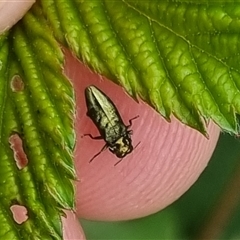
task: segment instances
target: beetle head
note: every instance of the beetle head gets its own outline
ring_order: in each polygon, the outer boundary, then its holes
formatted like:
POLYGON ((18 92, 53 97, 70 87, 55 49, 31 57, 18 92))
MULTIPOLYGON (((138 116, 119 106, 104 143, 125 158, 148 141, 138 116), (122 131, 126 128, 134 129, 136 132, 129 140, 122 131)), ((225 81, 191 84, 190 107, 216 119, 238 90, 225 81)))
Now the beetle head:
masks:
POLYGON ((128 136, 124 136, 120 138, 111 146, 109 146, 109 150, 113 153, 119 158, 123 158, 124 157, 128 154, 132 152, 133 148, 131 138, 128 137, 128 136))

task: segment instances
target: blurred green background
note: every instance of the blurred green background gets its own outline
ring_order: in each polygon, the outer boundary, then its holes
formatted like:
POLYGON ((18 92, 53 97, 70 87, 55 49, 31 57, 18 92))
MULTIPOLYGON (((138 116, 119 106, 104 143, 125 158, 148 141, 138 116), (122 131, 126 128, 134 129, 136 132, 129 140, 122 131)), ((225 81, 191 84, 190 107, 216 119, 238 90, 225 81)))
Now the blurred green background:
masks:
MULTIPOLYGON (((236 170, 240 168, 240 144, 239 140, 227 134, 222 134, 218 142, 216 149, 208 166, 197 181, 181 198, 165 209, 153 215, 140 219, 122 222, 96 222, 84 220, 80 220, 88 240, 98 240, 102 239, 106 240, 133 239, 194 239, 199 238, 200 234, 203 230, 205 225, 209 225, 207 219, 215 216, 214 222, 219 219, 215 214, 215 209, 220 210, 218 203, 222 198, 231 199, 226 190, 230 189, 229 184, 234 175, 236 177, 236 170)), ((225 221, 224 226, 219 233, 217 239, 240 239, 240 202, 237 198, 237 196, 233 196, 232 199, 237 199, 235 206, 229 218, 225 221)), ((223 213, 227 211, 226 208, 220 209, 223 213)), ((240 182, 238 192, 240 191, 240 182)))

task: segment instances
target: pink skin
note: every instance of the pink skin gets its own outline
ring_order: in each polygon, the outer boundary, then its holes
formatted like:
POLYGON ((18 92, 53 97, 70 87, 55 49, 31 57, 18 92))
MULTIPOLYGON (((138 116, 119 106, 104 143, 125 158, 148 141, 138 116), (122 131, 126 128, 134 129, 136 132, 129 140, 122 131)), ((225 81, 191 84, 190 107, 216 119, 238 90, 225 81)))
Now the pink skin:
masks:
POLYGON ((79 223, 78 216, 77 218, 76 214, 71 211, 66 211, 65 209, 66 217, 62 217, 63 231, 63 239, 66 240, 74 240, 72 239, 84 240, 86 239, 85 236, 84 232, 80 224, 79 223))
POLYGON ((73 81, 74 87, 76 91, 77 105, 76 127, 77 137, 77 142, 75 154, 76 168, 79 180, 76 184, 77 188, 77 213, 80 217, 90 219, 111 221, 132 219, 142 217, 158 211, 167 206, 180 197, 195 182, 206 166, 212 154, 217 142, 220 130, 214 123, 210 122, 208 128, 209 140, 197 131, 186 126, 173 117, 171 123, 168 122, 150 107, 141 101, 137 103, 126 94, 122 88, 107 80, 101 76, 91 72, 86 66, 76 60, 66 51, 66 65, 65 72, 73 81), (139 146, 131 153, 124 158, 122 162, 115 166, 114 165, 119 159, 107 149, 90 163, 88 162, 105 144, 104 140, 94 140, 88 137, 80 137, 84 134, 91 134, 94 136, 99 136, 99 132, 90 118, 86 116, 86 107, 84 95, 84 89, 90 85, 95 85, 108 95, 112 99, 124 121, 125 125, 128 125, 128 120, 138 115, 140 117, 135 119, 131 128, 133 132, 132 138, 134 147, 140 142, 139 146))
POLYGON ((28 11, 35 1, 33 0, 15 0, 13 1, 8 0, 4 1, 0 1, 0 34, 9 29, 17 22, 22 18, 24 14, 28 11))
MULTIPOLYGON (((114 221, 142 217, 160 210, 167 206, 181 196, 197 179, 206 166, 216 145, 221 130, 214 123, 210 122, 208 127, 209 139, 205 138, 202 134, 184 125, 173 117, 170 124, 150 107, 141 101, 137 103, 128 96, 121 87, 117 86, 99 75, 93 73, 86 67, 75 59, 66 50, 66 61, 65 72, 72 81, 76 92, 77 107, 76 118, 76 126, 77 140, 75 154, 76 168, 79 181, 76 182, 77 196, 76 200, 78 216, 89 219, 114 221), (119 159, 107 150, 102 153, 89 165, 89 161, 105 144, 103 140, 94 140, 88 137, 81 138, 83 134, 89 133, 95 136, 99 134, 91 119, 86 116, 86 108, 83 89, 92 84, 97 86, 109 96, 117 107, 126 125, 128 125, 128 120, 138 115, 131 128, 133 132, 132 138, 134 147, 141 141, 136 149, 124 158, 122 162, 115 166, 114 165, 119 159)), ((64 239, 85 239, 75 214, 70 213, 67 218, 63 218, 64 234, 64 239)))

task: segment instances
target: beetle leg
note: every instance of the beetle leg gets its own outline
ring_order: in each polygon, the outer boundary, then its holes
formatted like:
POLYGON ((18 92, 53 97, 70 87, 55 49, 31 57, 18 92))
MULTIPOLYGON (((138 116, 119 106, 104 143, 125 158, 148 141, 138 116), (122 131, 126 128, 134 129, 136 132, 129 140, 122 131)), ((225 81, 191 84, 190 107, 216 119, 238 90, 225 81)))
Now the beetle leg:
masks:
POLYGON ((94 137, 90 134, 84 134, 82 137, 88 136, 93 139, 98 140, 100 140, 104 138, 102 136, 98 136, 94 137))
POLYGON ((128 128, 132 126, 132 121, 138 118, 140 116, 138 115, 136 116, 135 117, 130 119, 129 121, 129 125, 126 127, 128 128))
POLYGON ((105 150, 109 147, 108 146, 106 143, 101 150, 90 159, 89 163, 93 161, 94 159, 95 158, 99 155, 105 150))

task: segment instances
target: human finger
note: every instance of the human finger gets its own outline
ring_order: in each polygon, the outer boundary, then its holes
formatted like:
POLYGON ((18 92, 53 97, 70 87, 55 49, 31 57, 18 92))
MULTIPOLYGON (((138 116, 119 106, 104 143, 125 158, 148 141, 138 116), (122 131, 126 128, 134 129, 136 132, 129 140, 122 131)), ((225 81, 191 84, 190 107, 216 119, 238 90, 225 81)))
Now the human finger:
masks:
POLYGON ((162 209, 180 197, 197 179, 206 166, 215 148, 220 132, 220 128, 210 121, 208 125, 208 139, 197 131, 183 124, 174 117, 168 122, 150 107, 141 101, 138 103, 128 96, 121 87, 117 86, 103 77, 90 71, 88 67, 76 60, 67 51, 65 72, 73 82, 76 94, 77 107, 76 118, 76 127, 77 139, 75 155, 76 168, 79 180, 76 185, 77 189, 77 212, 80 217, 95 220, 104 220, 111 221, 131 219, 146 216, 162 209), (105 144, 104 140, 94 140, 88 137, 81 137, 85 134, 96 136, 100 134, 92 121, 86 114, 87 110, 84 95, 84 89, 90 85, 95 85, 111 98, 127 126, 129 119, 139 116, 132 124, 133 133, 132 138, 134 149, 132 153, 126 156, 118 165, 114 166, 119 159, 112 153, 107 150, 98 155, 90 164, 89 161, 105 144))
POLYGON ((63 231, 63 239, 66 240, 71 240, 76 239, 81 240, 85 240, 85 236, 82 228, 76 215, 71 211, 69 211, 65 210, 66 217, 62 217, 63 231))
POLYGON ((18 0, 14 1, 6 1, 0 2, 0 34, 9 29, 24 16, 24 14, 28 11, 35 1, 33 0, 18 0))

